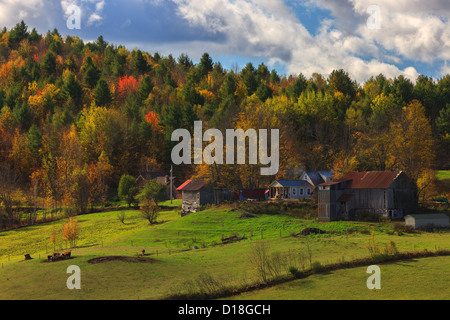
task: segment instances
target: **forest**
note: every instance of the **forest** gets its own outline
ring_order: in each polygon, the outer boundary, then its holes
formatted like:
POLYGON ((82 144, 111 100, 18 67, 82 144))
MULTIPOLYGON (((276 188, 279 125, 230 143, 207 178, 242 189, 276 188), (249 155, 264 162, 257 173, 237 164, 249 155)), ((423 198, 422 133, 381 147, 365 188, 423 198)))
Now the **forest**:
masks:
POLYGON ((110 44, 101 36, 94 42, 85 42, 75 35, 63 37, 56 29, 45 34, 32 30, 22 21, 10 30, 3 28, 0 33, 0 224, 4 227, 14 223, 14 207, 55 208, 69 206, 82 213, 89 207, 103 206, 107 201, 116 197, 120 178, 125 174, 136 177, 142 171, 169 171, 171 166, 171 151, 177 142, 171 141, 172 131, 183 127, 192 132, 195 121, 202 120, 204 129, 280 129, 280 171, 276 177, 260 176, 260 165, 182 165, 173 167, 177 185, 192 177, 207 177, 218 188, 252 188, 265 187, 275 178, 289 178, 298 167, 310 170, 331 170, 339 177, 350 171, 389 170, 403 170, 416 184, 419 198, 426 199, 436 170, 448 170, 450 166, 450 75, 437 79, 421 75, 413 82, 402 75, 390 80, 381 73, 360 84, 353 80, 345 70, 333 70, 328 77, 315 73, 309 79, 302 74, 285 76, 279 74, 262 63, 258 66, 249 63, 240 70, 227 70, 206 52, 196 64, 187 54, 162 56, 157 51, 153 54, 136 49, 130 51, 123 46, 110 44))

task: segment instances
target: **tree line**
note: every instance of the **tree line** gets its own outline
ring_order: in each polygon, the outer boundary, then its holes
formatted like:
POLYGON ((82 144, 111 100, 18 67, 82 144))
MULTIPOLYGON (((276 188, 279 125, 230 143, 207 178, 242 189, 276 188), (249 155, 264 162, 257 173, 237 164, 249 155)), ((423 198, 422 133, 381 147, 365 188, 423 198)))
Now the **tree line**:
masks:
MULTIPOLYGON (((204 128, 280 129, 282 143, 278 178, 290 176, 292 168, 301 167, 310 170, 333 170, 338 176, 352 170, 403 170, 420 186, 434 168, 448 168, 450 137, 450 74, 438 80, 421 75, 414 83, 401 75, 391 80, 380 74, 359 85, 345 70, 334 70, 328 77, 315 73, 309 79, 302 74, 285 76, 271 70, 262 62, 258 67, 249 62, 239 71, 227 70, 206 52, 197 64, 185 53, 176 58, 110 44, 101 35, 96 41, 87 43, 78 37, 69 35, 63 38, 57 29, 40 34, 22 21, 12 28, 0 30, 0 176, 0 192, 2 219, 7 222, 15 205, 27 203, 47 207, 72 206, 82 213, 90 206, 99 206, 115 195, 122 175, 136 176, 141 171, 167 171, 171 163, 170 154, 175 143, 170 140, 174 129, 185 128, 192 132, 195 120, 202 120, 204 128)), ((254 188, 266 186, 274 177, 260 177, 258 165, 192 166, 185 165, 174 168, 179 183, 193 176, 207 176, 217 187, 236 188, 254 188)))

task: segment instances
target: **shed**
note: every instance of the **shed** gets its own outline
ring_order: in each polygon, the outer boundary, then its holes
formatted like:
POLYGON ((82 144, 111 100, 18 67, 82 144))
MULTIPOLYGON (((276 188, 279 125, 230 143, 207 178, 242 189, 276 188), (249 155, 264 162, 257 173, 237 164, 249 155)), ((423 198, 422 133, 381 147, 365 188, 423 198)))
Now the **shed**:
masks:
POLYGON ((405 216, 405 220, 406 226, 411 226, 416 229, 430 227, 446 228, 449 227, 449 217, 445 214, 413 214, 405 216))
POLYGON ((199 211, 202 205, 211 204, 218 204, 224 201, 231 199, 231 192, 227 190, 215 190, 212 184, 204 180, 200 179, 201 180, 189 180, 185 182, 182 186, 178 188, 178 191, 182 193, 182 211, 184 214, 199 211))

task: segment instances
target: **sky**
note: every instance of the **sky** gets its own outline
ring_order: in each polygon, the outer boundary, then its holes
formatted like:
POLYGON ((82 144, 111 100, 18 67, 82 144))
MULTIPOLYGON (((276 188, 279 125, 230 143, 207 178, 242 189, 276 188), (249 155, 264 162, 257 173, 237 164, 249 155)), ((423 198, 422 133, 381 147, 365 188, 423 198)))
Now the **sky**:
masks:
POLYGON ((157 52, 164 56, 171 54, 176 57, 185 52, 196 64, 204 52, 208 52, 215 62, 219 62, 227 69, 242 68, 250 61, 256 67, 262 62, 282 75, 297 75, 301 73, 308 78, 315 72, 327 77, 333 70, 344 69, 354 79, 361 83, 381 73, 390 79, 403 75, 414 82, 420 74, 439 79, 450 72, 450 4, 448 0, 283 0, 49 0, 0 0, 0 26, 12 27, 23 19, 31 29, 35 27, 41 34, 57 28, 62 35, 77 35, 85 41, 95 41, 101 34, 107 42, 125 46, 130 50, 137 48, 152 54, 157 52), (80 29, 69 28, 73 20, 74 6, 80 9, 80 29))

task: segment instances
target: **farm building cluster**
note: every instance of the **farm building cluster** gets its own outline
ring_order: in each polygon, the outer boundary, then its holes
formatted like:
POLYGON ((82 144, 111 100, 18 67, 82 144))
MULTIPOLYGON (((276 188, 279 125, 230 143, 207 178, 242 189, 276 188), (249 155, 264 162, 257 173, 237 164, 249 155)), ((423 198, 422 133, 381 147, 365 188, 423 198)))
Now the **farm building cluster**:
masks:
MULTIPOLYGON (((296 179, 288 180, 276 180, 263 189, 217 190, 207 180, 195 179, 187 180, 177 187, 170 183, 170 176, 164 173, 142 173, 138 178, 139 186, 151 179, 156 179, 167 186, 167 199, 182 199, 182 213, 186 214, 199 211, 202 206, 208 204, 219 204, 227 200, 254 201, 278 201, 309 200, 314 198, 318 207, 318 221, 325 222, 343 220, 352 220, 363 214, 371 214, 393 219, 400 219, 408 217, 408 221, 419 221, 420 218, 411 218, 417 203, 417 197, 413 183, 403 171, 383 171, 351 172, 339 179, 334 179, 334 174, 329 171, 303 171, 296 179)), ((446 223, 439 221, 439 225, 446 223)))

